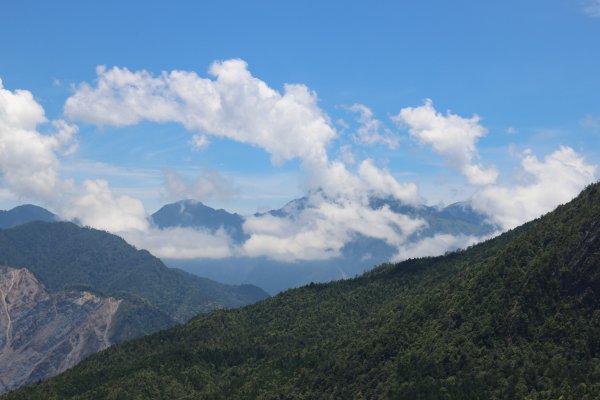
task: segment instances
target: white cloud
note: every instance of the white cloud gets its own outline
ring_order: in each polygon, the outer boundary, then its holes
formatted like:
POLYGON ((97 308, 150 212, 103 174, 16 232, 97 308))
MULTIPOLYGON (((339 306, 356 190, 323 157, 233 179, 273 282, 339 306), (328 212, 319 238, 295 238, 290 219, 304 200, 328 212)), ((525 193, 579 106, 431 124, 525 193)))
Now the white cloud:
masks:
POLYGON ((214 79, 202 78, 193 72, 175 71, 154 76, 146 71, 132 72, 125 68, 97 68, 98 79, 95 88, 86 83, 79 84, 74 95, 67 99, 64 113, 71 118, 96 124, 121 126, 135 124, 145 120, 157 122, 179 122, 191 131, 198 131, 211 135, 225 137, 244 143, 260 146, 270 153, 274 162, 279 163, 297 157, 311 164, 323 165, 327 161, 326 144, 337 135, 326 114, 317 106, 317 96, 302 84, 285 84, 283 94, 271 88, 264 82, 252 76, 243 60, 235 59, 213 63, 209 71, 214 79))
POLYGON ((463 235, 437 234, 431 237, 427 237, 415 242, 400 246, 399 250, 393 260, 393 261, 397 262, 412 258, 416 258, 430 256, 435 256, 443 254, 448 251, 453 251, 457 249, 462 249, 479 242, 485 238, 463 235))
POLYGON ((473 162, 479 158, 476 146, 476 141, 487 133, 486 129, 479 124, 480 119, 477 115, 470 118, 464 118, 449 112, 445 115, 439 113, 434 109, 432 101, 428 99, 423 106, 403 108, 392 120, 400 125, 404 125, 408 127, 410 134, 422 144, 430 145, 434 151, 444 156, 448 164, 463 174, 471 184, 484 185, 493 183, 497 180, 498 172, 494 167, 485 169, 480 165, 473 162))
POLYGON ((17 196, 37 200, 50 201, 65 189, 67 184, 59 180, 58 173, 58 156, 71 154, 76 148, 75 135, 77 128, 61 120, 50 123, 55 131, 51 134, 42 134, 37 130, 38 126, 47 123, 43 108, 35 100, 30 92, 25 90, 19 90, 11 91, 4 88, 0 79, 0 175, 4 184, 17 196))
POLYGON ((77 220, 84 225, 116 233, 121 233, 133 230, 147 230, 149 226, 146 213, 142 202, 129 196, 115 196, 109 187, 107 181, 101 180, 85 180, 82 187, 75 191, 59 213, 60 217, 67 220, 77 220))
POLYGON ((389 129, 383 125, 381 121, 375 118, 371 108, 359 103, 351 105, 348 109, 353 112, 358 114, 357 119, 360 125, 358 128, 356 134, 352 137, 356 143, 365 145, 372 145, 380 143, 385 145, 392 149, 398 148, 400 138, 389 129))
POLYGON ((595 176, 597 167, 586 163, 584 157, 580 155, 571 148, 563 146, 540 161, 531 151, 527 151, 522 155, 521 165, 523 172, 523 181, 512 186, 492 185, 484 188, 473 196, 472 203, 475 208, 489 216, 492 221, 499 224, 505 229, 510 229, 552 210, 560 204, 568 202, 580 192, 587 185, 595 181, 595 176))
POLYGON ((370 195, 378 197, 392 197, 401 201, 406 204, 415 204, 423 202, 419 195, 417 186, 413 183, 401 184, 386 170, 377 169, 372 160, 368 159, 361 162, 359 169, 359 175, 365 188, 370 192, 370 195))
POLYGON ((368 196, 385 197, 391 197, 407 204, 417 204, 423 202, 418 192, 418 187, 413 183, 399 183, 387 170, 378 168, 370 158, 360 162, 353 173, 342 161, 330 161, 326 168, 311 170, 307 185, 307 191, 313 191, 318 190, 326 195, 330 200, 357 201, 367 204, 368 196))
POLYGON ((166 168, 163 170, 165 183, 164 188, 164 197, 172 201, 184 199, 205 200, 210 198, 223 199, 229 199, 239 194, 239 190, 235 188, 233 182, 229 179, 223 176, 217 171, 213 169, 206 169, 192 182, 188 182, 172 169, 166 168))
POLYGON ((235 255, 235 250, 232 244, 232 240, 225 231, 221 229, 214 232, 210 232, 202 230, 189 228, 181 228, 177 227, 162 230, 154 228, 142 230, 128 230, 123 232, 122 235, 128 242, 139 248, 147 249, 154 255, 161 258, 180 259, 206 258, 215 259, 230 257, 235 255))
POLYGON ((592 17, 600 17, 600 0, 584 0, 583 3, 583 9, 586 14, 592 17))
POLYGON ((191 139, 190 143, 193 149, 199 151, 204 149, 207 148, 210 143, 210 142, 207 136, 203 134, 194 134, 191 139))
POLYGON ((302 209, 296 214, 290 217, 277 217, 269 215, 249 217, 244 224, 244 230, 252 236, 243 246, 244 254, 250 256, 266 255, 272 258, 285 261, 327 259, 339 256, 343 246, 358 234, 384 240, 391 245, 398 246, 405 241, 407 237, 425 225, 425 221, 394 213, 387 207, 374 210, 356 199, 337 199, 333 202, 320 192, 312 195, 308 200, 308 206, 302 209))
POLYGON ((356 163, 356 159, 354 153, 353 153, 351 145, 344 145, 339 148, 338 153, 339 151, 339 159, 344 163, 347 165, 353 165, 356 163))

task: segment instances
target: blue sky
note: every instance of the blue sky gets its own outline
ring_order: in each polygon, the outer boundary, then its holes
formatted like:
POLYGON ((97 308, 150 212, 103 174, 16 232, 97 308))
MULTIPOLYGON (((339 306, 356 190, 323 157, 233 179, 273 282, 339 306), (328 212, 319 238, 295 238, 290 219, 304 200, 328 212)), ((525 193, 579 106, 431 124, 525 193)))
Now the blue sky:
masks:
MULTIPOLYGON (((8 0, 3 3, 0 30, 0 73, 5 93, 28 90, 49 121, 62 120, 76 130, 67 141, 78 144, 69 153, 52 146, 49 164, 57 169, 56 182, 82 192, 86 180, 104 179, 113 197, 126 196, 141 202, 146 214, 181 196, 192 195, 210 205, 246 214, 279 206, 314 189, 315 163, 299 150, 281 163, 272 163, 275 154, 268 140, 242 139, 223 126, 209 128, 206 121, 186 126, 180 109, 157 122, 143 112, 134 122, 105 123, 107 115, 92 115, 91 102, 100 101, 96 90, 68 113, 64 104, 87 87, 98 90, 98 66, 105 66, 109 74, 117 66, 134 74, 147 71, 146 82, 174 71, 194 72, 199 79, 218 80, 209 70, 214 63, 242 59, 249 75, 280 95, 286 94, 285 84, 298 84, 314 95, 315 120, 326 121, 321 143, 327 159, 320 168, 328 169, 335 160, 344 160, 349 173, 357 174, 362 161, 369 160, 380 173, 390 173, 399 184, 416 184, 421 201, 434 204, 465 200, 488 190, 487 197, 515 196, 514 188, 543 181, 541 170, 548 171, 555 157, 564 168, 566 195, 517 216, 507 216, 501 221, 522 221, 573 195, 582 184, 596 178, 600 154, 600 4, 599 0, 455 1, 323 1, 285 2, 278 1, 166 2, 162 1, 42 2, 8 0), (428 98, 443 127, 430 136, 413 114, 425 110, 428 98), (466 132, 454 146, 443 137, 445 129, 459 129, 476 115, 471 133, 466 132), (190 144, 194 135, 208 143, 199 150, 190 144), (522 166, 528 156, 541 163, 528 170, 522 166), (476 177, 466 170, 475 165, 488 177, 476 177), (370 123, 371 129, 361 141, 359 131, 370 123), (569 167, 581 161, 573 179, 569 167), (451 116, 465 124, 452 125, 451 116)), ((49 199, 38 189, 20 189, 10 183, 10 166, 4 166, 0 204, 6 209, 23 202, 34 202, 56 210, 67 206, 71 198, 49 199)), ((105 95, 112 105, 103 111, 123 110, 121 87, 105 95)), ((507 203, 480 200, 480 209, 490 215, 507 203)), ((49 122, 35 127, 40 135, 57 134, 49 122)), ((287 143, 280 130, 268 137, 274 142, 287 143)), ((178 93, 164 80, 168 97, 178 93)), ((237 117, 224 115, 224 122, 237 117)))

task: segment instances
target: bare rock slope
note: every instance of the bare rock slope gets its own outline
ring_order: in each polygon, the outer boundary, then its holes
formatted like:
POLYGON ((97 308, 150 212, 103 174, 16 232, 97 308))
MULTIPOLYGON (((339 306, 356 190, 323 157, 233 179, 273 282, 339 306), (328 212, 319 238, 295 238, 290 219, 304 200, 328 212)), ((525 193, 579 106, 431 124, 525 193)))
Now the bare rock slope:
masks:
POLYGON ((29 270, 0 267, 0 393, 53 376, 73 366, 87 356, 111 345, 110 335, 113 319, 122 301, 109 297, 100 297, 84 291, 61 292, 49 294, 29 270))

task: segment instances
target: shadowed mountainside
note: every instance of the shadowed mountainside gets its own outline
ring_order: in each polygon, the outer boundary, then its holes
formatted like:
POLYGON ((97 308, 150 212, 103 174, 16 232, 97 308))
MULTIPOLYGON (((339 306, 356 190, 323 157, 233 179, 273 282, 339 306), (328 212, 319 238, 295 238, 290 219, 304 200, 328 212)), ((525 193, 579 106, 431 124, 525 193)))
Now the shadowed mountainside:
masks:
POLYGON ((39 221, 52 222, 57 220, 57 217, 52 213, 44 208, 33 205, 27 204, 25 205, 21 205, 6 211, 0 209, 0 229, 4 229, 9 228, 33 221, 39 221))

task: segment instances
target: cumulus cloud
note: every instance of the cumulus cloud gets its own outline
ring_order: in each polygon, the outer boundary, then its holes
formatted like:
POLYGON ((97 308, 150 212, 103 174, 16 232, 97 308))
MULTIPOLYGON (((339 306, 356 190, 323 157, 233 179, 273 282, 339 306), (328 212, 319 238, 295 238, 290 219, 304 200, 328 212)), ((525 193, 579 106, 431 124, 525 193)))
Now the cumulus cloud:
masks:
POLYGON ((121 233, 133 230, 147 230, 149 225, 144 207, 140 200, 127 196, 115 196, 105 180, 85 180, 82 187, 77 190, 68 201, 60 212, 60 216, 67 220, 76 220, 84 225, 116 233, 121 233))
POLYGON ((390 197, 407 204, 418 204, 422 201, 415 183, 400 183, 387 170, 378 168, 370 158, 360 162, 355 171, 351 171, 342 161, 331 161, 325 169, 312 171, 308 184, 310 189, 317 189, 326 194, 329 199, 337 199, 366 203, 369 197, 373 196, 380 197, 390 197))
POLYGON ((178 71, 167 72, 154 76, 146 71, 132 72, 125 68, 97 68, 97 81, 95 87, 83 82, 66 102, 64 112, 70 118, 100 125, 122 126, 135 124, 145 120, 157 122, 178 122, 190 130, 232 139, 244 143, 260 146, 270 153, 274 162, 279 163, 297 157, 310 163, 322 165, 327 161, 326 144, 337 135, 326 114, 318 107, 316 94, 302 84, 285 84, 283 93, 269 87, 266 83, 250 74, 244 60, 235 59, 211 64, 209 73, 214 79, 202 78, 194 72, 178 71))
POLYGON ((348 108, 351 111, 358 114, 357 119, 360 125, 358 128, 356 133, 353 138, 357 143, 365 145, 372 145, 380 143, 385 145, 392 149, 398 148, 399 142, 399 137, 393 133, 390 129, 384 126, 381 121, 375 118, 371 109, 365 105, 356 103, 348 108))
POLYGON ((76 126, 68 124, 61 120, 51 122, 53 132, 49 134, 43 134, 38 131, 38 126, 48 123, 43 108, 35 100, 30 92, 25 90, 19 90, 11 91, 4 88, 0 79, 0 175, 4 184, 17 196, 36 200, 49 201, 67 187, 67 183, 60 181, 58 174, 59 156, 71 154, 76 148, 75 135, 77 131, 76 126))
POLYGON ((489 216, 491 220, 505 229, 510 229, 550 211, 560 204, 568 202, 589 184, 595 181, 596 166, 586 163, 585 159, 570 147, 562 146, 558 150, 548 155, 541 161, 529 150, 522 155, 521 165, 522 171, 522 182, 512 185, 491 185, 484 188, 473 196, 472 203, 475 208, 489 216))
POLYGON ((445 115, 436 111, 431 100, 427 99, 424 105, 417 107, 408 107, 401 110, 397 115, 393 116, 392 120, 402 126, 407 126, 412 137, 418 140, 421 144, 430 145, 435 152, 444 156, 448 164, 463 174, 471 184, 484 185, 494 183, 498 175, 497 170, 493 167, 486 169, 475 162, 479 157, 476 147, 476 141, 487 133, 486 129, 479 124, 480 119, 477 115, 470 118, 464 118, 449 112, 445 115))
POLYGON ((206 169, 192 182, 188 182, 175 171, 166 167, 163 171, 165 180, 164 197, 172 201, 177 200, 185 199, 204 200, 212 198, 221 199, 229 199, 239 194, 239 190, 236 188, 231 180, 223 176, 217 171, 213 169, 206 169))

